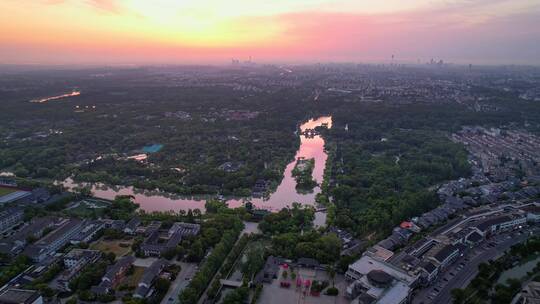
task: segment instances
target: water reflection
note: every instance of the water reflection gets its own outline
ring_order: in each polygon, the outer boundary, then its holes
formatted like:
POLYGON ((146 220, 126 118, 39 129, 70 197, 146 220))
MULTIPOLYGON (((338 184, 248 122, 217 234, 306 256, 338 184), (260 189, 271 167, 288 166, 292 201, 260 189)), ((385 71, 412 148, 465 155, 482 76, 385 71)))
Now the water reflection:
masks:
MULTIPOLYGON (((315 158, 315 164, 313 172, 313 178, 320 184, 323 180, 323 176, 326 163, 328 156, 324 150, 324 140, 320 135, 316 134, 312 136, 301 135, 307 130, 315 129, 317 127, 324 126, 330 128, 332 127, 332 118, 328 116, 308 120, 300 126, 300 134, 301 143, 293 161, 288 164, 285 169, 283 178, 276 191, 267 198, 248 198, 257 208, 263 208, 275 211, 290 205, 294 202, 311 205, 315 205, 315 196, 321 191, 320 187, 316 186, 313 192, 302 194, 297 192, 296 187, 296 182, 291 173, 298 158, 303 157, 307 159, 311 158, 315 158)), ((151 191, 135 189, 132 187, 107 187, 101 184, 93 184, 92 191, 96 197, 112 199, 117 195, 133 195, 140 208, 146 211, 167 211, 171 210, 175 211, 193 209, 198 208, 204 211, 204 207, 205 201, 210 197, 183 198, 178 196, 157 191, 151 191)), ((244 203, 245 199, 228 199, 228 203, 230 207, 236 207, 240 206, 244 203)), ((64 181, 64 186, 70 188, 76 186, 71 179, 64 181)))
POLYGON ((49 101, 56 100, 69 97, 78 96, 82 93, 79 91, 73 91, 73 92, 56 96, 49 97, 40 99, 35 99, 30 101, 30 102, 35 103, 44 103, 49 101))

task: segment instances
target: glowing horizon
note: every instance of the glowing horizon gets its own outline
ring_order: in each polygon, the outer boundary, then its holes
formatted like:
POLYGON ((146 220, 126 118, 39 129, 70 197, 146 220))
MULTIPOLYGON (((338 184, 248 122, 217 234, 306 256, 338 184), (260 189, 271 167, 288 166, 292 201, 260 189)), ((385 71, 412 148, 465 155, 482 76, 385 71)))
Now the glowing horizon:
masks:
POLYGON ((434 58, 460 63, 517 63, 540 64, 540 4, 529 0, 457 0, 450 2, 443 0, 396 0, 378 1, 356 0, 297 0, 293 1, 237 0, 222 1, 208 0, 151 0, 5 0, 0 3, 0 63, 35 63, 52 64, 87 63, 160 63, 227 62, 232 58, 244 59, 253 56, 258 62, 385 61, 394 53, 397 61, 424 61, 434 58))

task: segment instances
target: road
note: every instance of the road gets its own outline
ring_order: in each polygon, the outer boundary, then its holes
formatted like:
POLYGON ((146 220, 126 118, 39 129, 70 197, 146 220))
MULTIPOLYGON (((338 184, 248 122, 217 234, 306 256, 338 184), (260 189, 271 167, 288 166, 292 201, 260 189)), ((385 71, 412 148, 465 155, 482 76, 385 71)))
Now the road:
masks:
MULTIPOLYGON (((415 294, 412 302, 413 304, 434 303, 442 304, 451 303, 451 290, 457 288, 465 288, 478 273, 478 265, 483 262, 497 258, 503 254, 507 249, 516 244, 524 241, 531 236, 527 233, 532 230, 523 230, 523 232, 520 236, 515 233, 498 235, 483 243, 479 246, 469 251, 465 256, 461 258, 448 269, 440 275, 436 282, 427 288, 421 290, 415 294), (487 245, 491 242, 497 243, 493 248, 487 245), (438 293, 434 290, 436 288, 440 290, 438 293), (447 283, 444 279, 448 279, 447 283), (451 273, 455 274, 453 277, 451 273)), ((538 228, 533 228, 534 234, 538 236, 538 228)))
MULTIPOLYGON (((233 248, 237 245, 243 235, 247 234, 256 233, 254 234, 260 233, 260 229, 259 231, 258 226, 259 223, 248 222, 244 222, 244 228, 240 234, 233 248)), ((199 299, 198 303, 201 304, 205 303, 207 299, 207 293, 211 287, 211 283, 215 280, 217 276, 220 273, 221 267, 214 275, 210 281, 210 283, 205 290, 199 299)), ((242 254, 240 254, 237 259, 241 258, 242 254)), ((236 260, 235 263, 236 265, 236 260)))
POLYGON ((189 283, 189 280, 194 276, 197 269, 197 265, 193 263, 180 263, 181 267, 181 270, 176 279, 172 283, 166 295, 162 300, 161 304, 178 304, 179 302, 178 297, 182 290, 186 288, 189 283))

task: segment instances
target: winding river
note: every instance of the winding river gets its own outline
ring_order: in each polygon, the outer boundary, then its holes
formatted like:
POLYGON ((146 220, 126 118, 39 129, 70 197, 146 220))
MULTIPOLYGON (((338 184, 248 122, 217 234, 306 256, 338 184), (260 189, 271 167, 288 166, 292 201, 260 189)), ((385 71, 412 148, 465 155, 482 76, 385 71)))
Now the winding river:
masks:
MULTIPOLYGON (((324 141, 322 137, 318 135, 312 136, 307 136, 300 134, 301 143, 294 160, 287 165, 285 169, 283 178, 275 192, 271 193, 269 197, 265 199, 261 198, 247 198, 258 208, 263 208, 268 210, 275 211, 290 205, 294 202, 310 205, 315 205, 315 196, 322 190, 317 186, 313 192, 305 194, 298 193, 296 189, 296 182, 291 173, 296 163, 296 159, 303 157, 307 159, 311 158, 315 158, 315 164, 313 172, 313 178, 320 184, 323 180, 323 176, 326 163, 328 156, 324 150, 324 141)), ((92 184, 92 191, 94 196, 107 199, 113 199, 117 195, 133 195, 140 208, 146 211, 175 211, 193 209, 197 208, 204 212, 205 198, 187 198, 171 194, 167 194, 157 191, 149 191, 120 186, 108 187, 102 184, 92 184)), ((322 126, 332 127, 332 118, 329 116, 325 116, 308 120, 299 127, 302 133, 306 130, 322 126)), ((244 199, 230 199, 226 201, 230 207, 237 207, 243 205, 244 199)), ((65 187, 70 188, 82 184, 76 184, 69 179, 63 182, 65 187)))

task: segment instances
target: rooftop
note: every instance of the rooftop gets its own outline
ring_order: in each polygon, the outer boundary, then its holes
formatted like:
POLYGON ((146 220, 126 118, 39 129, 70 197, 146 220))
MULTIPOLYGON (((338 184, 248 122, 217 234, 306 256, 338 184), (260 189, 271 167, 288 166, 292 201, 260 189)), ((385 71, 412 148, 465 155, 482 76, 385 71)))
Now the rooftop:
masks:
POLYGON ((145 284, 148 286, 150 286, 155 278, 168 263, 165 259, 158 259, 149 266, 145 271, 141 280, 139 284, 145 284))
POLYGON ((393 280, 393 277, 381 270, 371 270, 367 275, 368 279, 378 285, 386 285, 390 284, 393 280))
POLYGON ((442 263, 443 261, 453 254, 458 250, 459 250, 457 246, 453 245, 446 245, 443 247, 434 254, 433 257, 434 258, 438 261, 442 263))
POLYGON ((47 246, 56 240, 63 237, 67 233, 78 226, 81 225, 82 221, 78 219, 70 219, 66 221, 60 226, 60 227, 47 235, 34 244, 40 246, 47 246))
POLYGON ((15 191, 0 197, 0 204, 8 203, 13 202, 20 199, 31 195, 31 192, 25 191, 15 191))
POLYGON ((491 226, 507 222, 511 221, 512 219, 510 216, 506 215, 502 216, 501 216, 494 218, 492 218, 482 222, 476 226, 479 230, 483 231, 487 231, 491 226))
POLYGON ((21 304, 32 303, 41 296, 39 294, 36 290, 28 290, 20 289, 10 288, 3 291, 0 295, 0 303, 4 304, 21 304))
POLYGON ((388 263, 383 262, 373 258, 367 255, 364 255, 358 260, 349 266, 349 267, 362 274, 367 275, 370 271, 375 270, 381 270, 393 277, 397 279, 405 282, 408 284, 412 284, 416 279, 414 278, 400 269, 388 263))

